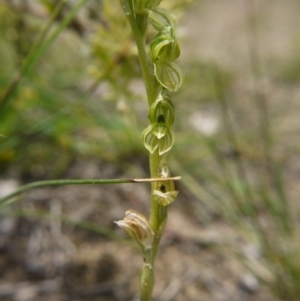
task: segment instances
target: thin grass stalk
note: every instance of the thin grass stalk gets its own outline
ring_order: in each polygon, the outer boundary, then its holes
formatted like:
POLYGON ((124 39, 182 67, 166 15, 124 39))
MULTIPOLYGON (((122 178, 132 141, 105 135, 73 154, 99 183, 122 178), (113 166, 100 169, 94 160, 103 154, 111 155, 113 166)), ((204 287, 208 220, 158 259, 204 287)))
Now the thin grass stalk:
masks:
POLYGON ((257 236, 267 252, 272 252, 272 241, 269 236, 266 230, 262 224, 258 210, 255 204, 255 200, 257 197, 248 178, 244 160, 240 154, 240 148, 232 125, 232 121, 229 114, 229 110, 226 96, 222 87, 221 77, 218 73, 215 79, 216 85, 221 88, 222 93, 219 99, 221 105, 221 109, 224 127, 226 137, 233 149, 237 151, 236 166, 237 177, 242 180, 245 184, 245 188, 243 196, 247 212, 244 211, 244 205, 243 203, 241 213, 246 217, 250 217, 252 226, 256 229, 257 236))
POLYGON ((165 179, 157 178, 135 179, 82 179, 84 180, 76 179, 50 180, 40 181, 30 183, 26 185, 22 186, 13 192, 2 198, 0 198, 0 210, 7 206, 16 201, 11 199, 17 196, 28 190, 40 187, 52 186, 73 185, 85 185, 108 184, 114 184, 137 183, 154 182, 180 180, 180 177, 174 177, 170 178, 163 178, 165 179))
MULTIPOLYGON (((237 153, 236 160, 234 161, 236 166, 237 177, 242 180, 245 184, 244 195, 244 200, 245 204, 252 203, 253 205, 254 197, 254 193, 248 178, 248 175, 245 167, 245 163, 241 155, 239 144, 236 138, 235 132, 232 125, 232 121, 230 117, 229 109, 226 96, 224 92, 223 84, 221 79, 221 75, 217 73, 215 77, 215 85, 220 88, 221 94, 218 99, 221 106, 221 112, 223 121, 224 129, 227 140, 231 146, 233 150, 237 153)), ((250 214, 253 216, 254 211, 250 214)))
POLYGON ((217 146, 213 139, 207 138, 206 137, 202 139, 208 147, 215 159, 220 172, 221 172, 222 176, 224 180, 224 185, 226 190, 231 197, 238 211, 239 211, 244 214, 243 201, 240 195, 236 190, 231 183, 235 180, 233 176, 230 172, 227 164, 226 161, 222 155, 221 155, 217 146))
POLYGON ((267 171, 269 176, 272 174, 271 163, 272 154, 271 153, 271 138, 269 108, 266 100, 265 95, 262 90, 262 85, 259 85, 258 80, 262 78, 262 66, 261 57, 259 53, 259 45, 258 38, 257 34, 256 13, 255 1, 251 0, 244 0, 244 10, 246 23, 248 31, 247 33, 250 64, 252 74, 253 78, 253 85, 254 99, 257 106, 260 117, 260 140, 262 147, 262 151, 264 155, 266 162, 267 171))

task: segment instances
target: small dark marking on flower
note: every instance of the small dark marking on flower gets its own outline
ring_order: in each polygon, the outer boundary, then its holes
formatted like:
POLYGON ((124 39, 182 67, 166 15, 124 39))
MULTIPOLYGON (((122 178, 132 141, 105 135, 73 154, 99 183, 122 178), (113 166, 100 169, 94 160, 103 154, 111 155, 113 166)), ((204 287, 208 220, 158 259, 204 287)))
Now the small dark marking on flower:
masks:
POLYGON ((164 114, 163 116, 162 114, 157 117, 157 122, 160 123, 165 123, 165 119, 164 114))

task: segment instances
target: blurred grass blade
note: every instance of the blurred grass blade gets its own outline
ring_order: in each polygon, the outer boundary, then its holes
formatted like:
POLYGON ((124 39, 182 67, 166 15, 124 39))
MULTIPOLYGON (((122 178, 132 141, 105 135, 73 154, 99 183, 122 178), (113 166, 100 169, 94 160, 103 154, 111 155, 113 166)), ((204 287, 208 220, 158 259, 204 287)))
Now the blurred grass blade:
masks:
POLYGON ((25 75, 32 64, 32 62, 36 54, 39 50, 39 49, 45 40, 47 36, 57 17, 61 11, 63 7, 66 2, 66 0, 60 0, 54 8, 51 16, 45 27, 42 31, 40 35, 34 44, 31 48, 27 56, 24 60, 21 67, 20 74, 25 75))
POLYGON ((36 211, 26 210, 8 210, 10 211, 1 212, 0 210, 0 215, 5 216, 12 216, 28 218, 47 219, 51 220, 60 221, 67 224, 71 224, 77 227, 79 227, 87 230, 92 231, 110 238, 117 240, 124 240, 124 238, 118 235, 113 231, 108 228, 104 227, 92 222, 81 220, 76 220, 64 215, 57 215, 51 214, 45 211, 39 211, 41 210, 36 211))
POLYGON ((35 55, 35 54, 41 46, 42 44, 45 40, 56 18, 61 11, 66 1, 64 0, 60 0, 54 8, 53 12, 50 18, 45 27, 42 31, 38 38, 29 51, 29 52, 23 61, 19 70, 12 81, 9 85, 3 96, 1 101, 0 102, 0 115, 1 113, 1 109, 3 109, 12 94, 24 75, 25 75, 26 71, 32 62, 32 60, 35 55))
POLYGON ((45 42, 46 37, 56 18, 66 1, 67 0, 61 0, 57 5, 53 12, 51 17, 45 28, 42 32, 37 41, 29 52, 28 56, 25 59, 20 69, 17 73, 15 77, 9 85, 0 102, 0 117, 3 112, 3 108, 7 103, 21 80, 25 75, 29 73, 38 60, 45 52, 56 39, 59 35, 68 25, 82 7, 88 0, 80 0, 72 9, 45 42))

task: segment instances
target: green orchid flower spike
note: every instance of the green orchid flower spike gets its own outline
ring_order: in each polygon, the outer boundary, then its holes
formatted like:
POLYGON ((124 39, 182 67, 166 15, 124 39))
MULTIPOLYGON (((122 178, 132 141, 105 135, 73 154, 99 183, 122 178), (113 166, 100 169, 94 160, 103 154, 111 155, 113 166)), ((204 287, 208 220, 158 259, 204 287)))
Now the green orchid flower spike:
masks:
POLYGON ((137 47, 140 64, 145 84, 149 108, 148 117, 150 123, 142 133, 143 144, 149 153, 150 171, 152 178, 159 178, 163 181, 157 181, 151 185, 151 198, 149 222, 137 212, 131 210, 126 212, 125 218, 117 223, 130 236, 138 243, 142 250, 143 262, 140 278, 140 301, 151 301, 154 282, 154 263, 167 220, 168 212, 168 207, 176 198, 179 192, 175 190, 174 183, 170 178, 170 173, 167 167, 167 154, 171 149, 175 140, 172 128, 175 117, 175 110, 169 94, 170 91, 177 91, 183 82, 183 73, 175 62, 180 55, 180 47, 174 33, 175 23, 175 16, 164 8, 159 7, 161 0, 120 0, 122 7, 130 25, 137 47), (148 56, 147 34, 148 24, 149 22, 158 33, 150 45, 150 52, 148 56))

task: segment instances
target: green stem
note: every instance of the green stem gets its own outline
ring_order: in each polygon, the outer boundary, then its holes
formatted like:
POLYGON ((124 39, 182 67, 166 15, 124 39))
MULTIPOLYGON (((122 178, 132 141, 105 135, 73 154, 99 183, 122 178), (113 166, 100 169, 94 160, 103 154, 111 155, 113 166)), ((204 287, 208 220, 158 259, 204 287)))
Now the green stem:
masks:
POLYGON ((121 5, 128 20, 138 49, 138 54, 142 72, 145 84, 148 102, 149 106, 155 101, 156 95, 154 86, 155 80, 153 74, 150 70, 150 68, 145 48, 145 34, 141 32, 139 27, 136 21, 136 16, 133 10, 132 2, 127 0, 120 0, 121 5))
MULTIPOLYGON (((162 236, 161 225, 159 217, 159 211, 161 206, 153 199, 153 193, 155 186, 154 188, 155 183, 152 183, 151 188, 151 198, 150 213, 149 222, 155 234, 154 239, 153 246, 152 259, 151 261, 153 266, 154 264, 155 258, 157 253, 161 237, 162 236)), ((150 154, 149 158, 150 172, 151 177, 156 177, 158 176, 160 160, 160 157, 157 150, 154 154, 150 154)), ((164 208, 167 210, 167 207, 164 208)))
MULTIPOLYGON (((149 222, 154 232, 157 233, 159 225, 158 224, 158 210, 159 204, 158 206, 157 202, 153 201, 153 197, 151 194, 151 200, 150 215, 149 222)), ((159 169, 160 158, 157 151, 153 154, 150 154, 149 158, 150 172, 151 178, 154 177, 158 177, 158 173, 159 169)), ((154 187, 155 183, 152 183, 151 188, 151 193, 153 194, 154 187)))
POLYGON ((141 271, 140 280, 140 301, 149 301, 151 300, 152 292, 154 284, 154 276, 153 265, 149 263, 145 262, 144 263, 141 271))

